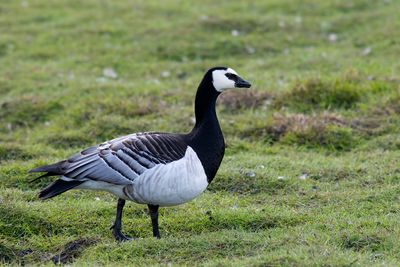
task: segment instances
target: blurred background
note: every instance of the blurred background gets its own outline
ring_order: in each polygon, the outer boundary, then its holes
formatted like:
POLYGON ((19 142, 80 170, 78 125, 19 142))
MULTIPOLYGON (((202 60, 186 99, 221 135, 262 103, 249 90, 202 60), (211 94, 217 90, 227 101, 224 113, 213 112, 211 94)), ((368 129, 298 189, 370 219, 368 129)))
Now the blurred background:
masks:
POLYGON ((0 1, 0 263, 47 263, 69 243, 80 239, 79 253, 70 250, 66 261, 78 264, 190 264, 194 262, 212 265, 340 265, 399 265, 399 219, 400 81, 400 1, 393 0, 219 1, 52 1, 25 0, 21 1, 0 1), (152 240, 145 207, 129 204, 124 222, 125 231, 141 240, 119 246, 114 243, 108 230, 114 215, 114 198, 106 193, 73 191, 47 202, 38 201, 35 193, 52 179, 29 184, 28 169, 60 160, 86 147, 119 136, 142 131, 188 132, 194 124, 193 103, 196 89, 206 70, 215 66, 231 67, 254 85, 251 90, 227 92, 220 97, 218 105, 219 118, 227 144, 226 156, 217 176, 206 193, 197 200, 183 206, 163 210, 160 226, 165 238, 159 241, 152 240))

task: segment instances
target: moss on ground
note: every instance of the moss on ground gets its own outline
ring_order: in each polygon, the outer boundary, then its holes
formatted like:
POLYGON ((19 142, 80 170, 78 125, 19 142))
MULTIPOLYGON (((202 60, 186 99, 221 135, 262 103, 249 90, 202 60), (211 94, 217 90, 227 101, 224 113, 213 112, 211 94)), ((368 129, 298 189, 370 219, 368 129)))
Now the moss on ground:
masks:
POLYGON ((400 266, 399 226, 400 138, 399 15, 400 2, 394 1, 286 1, 270 0, 251 3, 236 1, 204 1, 197 3, 186 1, 59 1, 5 1, 0 8, 0 181, 0 265, 52 265, 56 263, 75 265, 141 266, 156 265, 257 266, 400 266), (46 202, 37 200, 37 192, 53 179, 49 177, 30 183, 35 176, 26 174, 31 168, 63 159, 81 149, 121 135, 143 131, 187 132, 193 125, 193 100, 198 83, 206 69, 217 64, 232 67, 253 84, 252 90, 226 92, 220 97, 217 108, 227 145, 226 155, 220 170, 207 191, 197 199, 182 206, 161 209, 160 225, 163 238, 157 241, 151 237, 151 224, 145 206, 127 203, 123 221, 123 231, 137 239, 120 245, 114 241, 109 229, 114 219, 116 198, 104 192, 70 191, 46 202))

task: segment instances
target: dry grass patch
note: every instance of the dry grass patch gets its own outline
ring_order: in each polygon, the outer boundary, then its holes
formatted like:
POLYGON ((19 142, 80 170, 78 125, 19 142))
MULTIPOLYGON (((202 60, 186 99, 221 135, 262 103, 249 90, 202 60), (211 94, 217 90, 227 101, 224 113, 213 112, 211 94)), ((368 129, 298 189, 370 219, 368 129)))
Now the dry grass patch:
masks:
POLYGON ((279 97, 275 103, 275 107, 286 107, 303 112, 307 112, 315 110, 349 109, 354 107, 361 99, 363 89, 362 85, 350 80, 325 81, 317 78, 313 78, 295 84, 291 91, 283 94, 279 97))
POLYGON ((227 110, 231 111, 238 110, 246 108, 246 109, 251 108, 257 108, 261 106, 267 106, 273 98, 271 94, 266 92, 262 92, 253 90, 248 90, 244 91, 231 91, 221 95, 218 100, 218 103, 224 106, 227 110))
POLYGON ((308 147, 322 147, 334 150, 350 150, 356 144, 356 140, 353 136, 353 130, 345 119, 338 114, 325 112, 326 113, 309 115, 303 114, 274 114, 266 126, 261 128, 251 129, 245 132, 246 137, 250 136, 253 137, 262 138, 271 143, 280 142, 290 144, 304 145, 308 147))
POLYGON ((286 116, 276 115, 274 118, 274 124, 271 128, 272 131, 281 136, 281 141, 285 143, 303 145, 307 147, 323 147, 332 150, 349 150, 354 147, 357 140, 354 138, 352 129, 347 126, 347 122, 338 115, 329 113, 325 113, 321 114, 308 116, 303 114, 297 114, 286 116))

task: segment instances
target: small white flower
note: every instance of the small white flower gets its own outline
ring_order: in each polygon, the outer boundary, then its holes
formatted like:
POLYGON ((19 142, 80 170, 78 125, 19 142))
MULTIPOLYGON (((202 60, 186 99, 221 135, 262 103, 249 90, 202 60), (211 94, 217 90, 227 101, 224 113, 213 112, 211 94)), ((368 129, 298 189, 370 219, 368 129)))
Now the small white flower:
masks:
POLYGON ((362 55, 366 56, 370 54, 372 52, 372 48, 371 47, 367 47, 362 51, 362 55))
POLYGON ((106 68, 104 69, 103 70, 103 76, 107 78, 116 79, 118 78, 118 75, 114 69, 110 68, 106 68))
POLYGON ((298 177, 300 180, 306 180, 308 178, 308 174, 306 173, 303 174, 298 177))
POLYGON ((235 37, 239 36, 240 34, 238 30, 235 29, 231 31, 231 35, 235 37))
POLYGON ((336 42, 338 38, 337 34, 333 33, 332 33, 328 35, 328 40, 333 43, 334 42, 336 42))
POLYGON ((166 78, 170 76, 172 74, 168 71, 162 71, 160 74, 160 75, 162 78, 166 78))

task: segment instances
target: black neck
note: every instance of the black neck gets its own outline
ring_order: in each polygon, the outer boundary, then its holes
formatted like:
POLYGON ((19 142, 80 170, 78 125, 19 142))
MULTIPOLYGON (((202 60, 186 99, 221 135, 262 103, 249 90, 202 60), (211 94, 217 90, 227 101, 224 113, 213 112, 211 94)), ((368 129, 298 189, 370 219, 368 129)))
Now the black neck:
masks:
POLYGON ((223 136, 217 117, 215 107, 217 98, 220 93, 215 90, 213 84, 212 86, 211 78, 206 75, 200 84, 196 95, 195 104, 195 109, 196 123, 193 129, 189 135, 189 144, 194 150, 198 156, 204 168, 209 182, 213 179, 221 163, 224 153, 225 145, 223 136))
POLYGON ((196 94, 195 103, 195 111, 196 123, 193 130, 197 129, 208 123, 216 123, 219 127, 218 119, 217 119, 215 107, 217 98, 219 94, 210 83, 208 85, 204 78, 199 86, 196 94))

